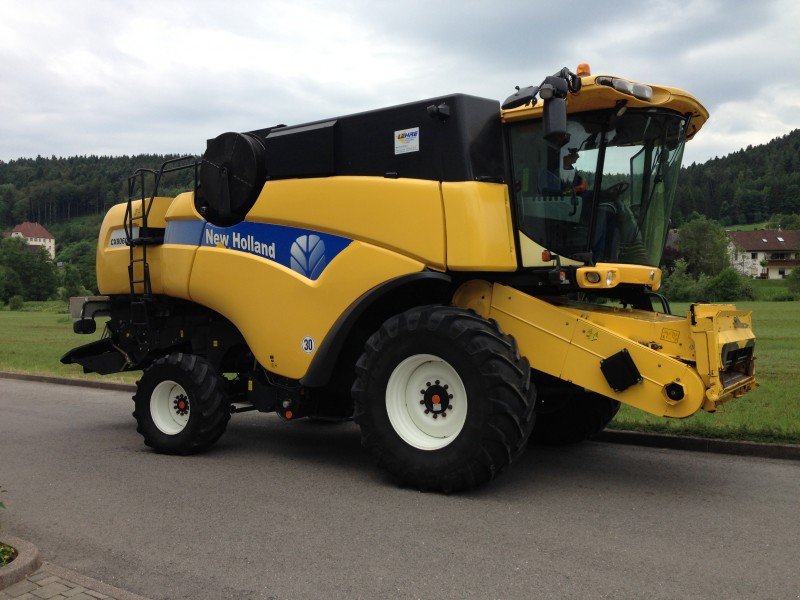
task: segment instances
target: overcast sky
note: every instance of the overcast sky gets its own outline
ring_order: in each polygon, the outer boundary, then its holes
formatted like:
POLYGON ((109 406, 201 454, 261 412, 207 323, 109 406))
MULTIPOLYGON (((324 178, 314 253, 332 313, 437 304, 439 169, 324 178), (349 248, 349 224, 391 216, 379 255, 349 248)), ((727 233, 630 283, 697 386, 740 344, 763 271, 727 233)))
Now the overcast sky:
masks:
POLYGON ((0 160, 45 155, 168 153, 202 153, 207 139, 225 131, 246 131, 279 123, 294 124, 455 92, 463 92, 503 100, 515 86, 533 84, 560 68, 590 62, 594 74, 613 73, 644 82, 672 85, 692 91, 711 112, 710 122, 687 147, 686 162, 701 161, 768 140, 800 127, 800 2, 794 0, 747 2, 702 0, 536 1, 365 0, 256 2, 79 1, 0 0, 0 160))

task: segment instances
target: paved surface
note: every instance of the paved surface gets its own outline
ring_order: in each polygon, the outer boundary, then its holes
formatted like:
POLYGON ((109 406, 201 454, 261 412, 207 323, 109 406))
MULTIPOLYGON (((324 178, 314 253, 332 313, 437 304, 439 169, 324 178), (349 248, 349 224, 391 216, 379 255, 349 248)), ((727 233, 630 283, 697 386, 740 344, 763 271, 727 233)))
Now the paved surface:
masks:
POLYGON ((85 576, 46 562, 40 569, 25 579, 0 591, 0 600, 147 600, 85 576))
POLYGON ((159 456, 144 448, 133 425, 129 394, 6 380, 0 382, 0 475, 9 509, 2 519, 10 533, 37 543, 45 559, 153 599, 206 598, 422 597, 429 598, 595 597, 634 598, 799 598, 800 590, 800 464, 793 462, 590 443, 562 450, 531 450, 494 484, 469 494, 445 497, 395 487, 370 463, 354 425, 281 424, 275 417, 250 413, 234 416, 227 433, 210 453, 188 458, 159 456))

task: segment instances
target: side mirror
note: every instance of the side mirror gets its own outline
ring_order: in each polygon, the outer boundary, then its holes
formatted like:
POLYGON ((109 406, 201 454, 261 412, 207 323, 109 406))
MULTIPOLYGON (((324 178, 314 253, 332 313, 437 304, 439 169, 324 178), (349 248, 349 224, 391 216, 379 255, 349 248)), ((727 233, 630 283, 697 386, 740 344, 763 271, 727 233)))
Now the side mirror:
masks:
POLYGON ((93 318, 84 318, 73 321, 73 329, 74 333, 81 334, 90 334, 95 333, 96 329, 96 323, 93 318))
POLYGON ((566 69, 562 69, 562 71, 552 76, 546 77, 540 88, 540 96, 544 100, 543 115, 543 123, 544 137, 548 142, 562 148, 570 139, 567 129, 566 95, 570 91, 577 92, 580 88, 580 79, 574 76, 566 69))
POLYGON ((520 88, 517 86, 517 92, 508 97, 502 104, 502 109, 506 110, 516 108, 531 103, 536 104, 536 95, 539 90, 539 86, 529 86, 524 88, 520 88))
POLYGON ((560 148, 567 144, 570 139, 570 135, 567 131, 567 121, 566 98, 557 97, 553 97, 544 101, 543 116, 543 122, 544 138, 550 143, 560 148))

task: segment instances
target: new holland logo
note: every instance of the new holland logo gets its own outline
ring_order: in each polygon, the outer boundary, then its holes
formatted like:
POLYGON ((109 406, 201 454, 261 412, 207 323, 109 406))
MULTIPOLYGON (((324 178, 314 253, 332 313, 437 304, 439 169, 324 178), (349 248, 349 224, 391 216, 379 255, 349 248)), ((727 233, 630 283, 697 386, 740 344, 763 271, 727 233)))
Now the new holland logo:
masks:
POLYGON ((316 279, 322 272, 326 266, 325 245, 322 239, 318 235, 311 234, 299 236, 292 245, 290 253, 290 268, 296 272, 310 279, 316 279))

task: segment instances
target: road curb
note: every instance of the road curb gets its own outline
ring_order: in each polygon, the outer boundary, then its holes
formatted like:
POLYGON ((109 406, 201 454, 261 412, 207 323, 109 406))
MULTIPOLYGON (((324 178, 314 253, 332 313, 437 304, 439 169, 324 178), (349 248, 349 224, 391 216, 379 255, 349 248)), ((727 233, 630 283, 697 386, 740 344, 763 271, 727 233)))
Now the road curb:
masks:
POLYGON ((686 436, 663 434, 647 433, 625 430, 606 430, 591 438, 596 441, 660 448, 748 456, 800 461, 800 445, 786 444, 776 444, 686 436))
POLYGON ((10 563, 4 567, 0 568, 0 591, 12 585, 21 581, 41 567, 42 561, 38 548, 32 544, 24 540, 4 534, 1 535, 0 542, 14 548, 17 552, 16 558, 10 563))
POLYGON ((95 389, 104 389, 118 391, 126 391, 135 392, 135 385, 131 384, 118 383, 88 380, 72 378, 34 374, 10 372, 0 371, 0 379, 8 379, 39 382, 63 385, 94 388, 95 389))
MULTIPOLYGON (((742 441, 651 433, 626 430, 606 430, 593 437, 594 441, 650 447, 757 457, 772 458, 800 461, 800 445, 786 444, 774 444, 746 441, 742 441)), ((0 371, 0 378, 39 382, 120 391, 135 392, 135 386, 131 384, 116 383, 32 374, 0 371)))

